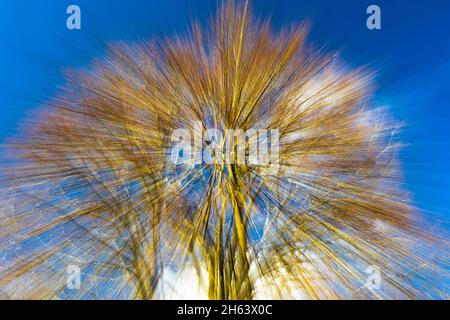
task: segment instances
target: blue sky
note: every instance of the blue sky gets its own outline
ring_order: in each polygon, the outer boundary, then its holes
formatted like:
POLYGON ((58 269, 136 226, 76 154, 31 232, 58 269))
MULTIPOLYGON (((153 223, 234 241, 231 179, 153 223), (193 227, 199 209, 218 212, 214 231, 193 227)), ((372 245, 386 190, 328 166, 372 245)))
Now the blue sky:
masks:
MULTIPOLYGON (((434 212, 447 230, 450 213, 450 141, 450 32, 450 1, 444 0, 412 1, 402 0, 347 0, 343 1, 327 0, 255 0, 252 5, 257 14, 271 17, 276 28, 308 18, 312 26, 310 41, 317 46, 325 45, 339 52, 344 62, 354 66, 369 64, 374 69, 380 70, 375 81, 377 88, 374 105, 387 105, 396 119, 405 123, 400 139, 407 144, 401 154, 407 188, 411 192, 416 205, 426 211, 434 212), (381 8, 382 30, 367 30, 366 25, 366 7, 371 4, 377 4, 381 8)), ((79 67, 104 54, 106 43, 116 40, 136 40, 157 36, 169 36, 185 30, 190 18, 195 15, 203 24, 217 5, 217 1, 191 0, 129 0, 125 1, 103 0, 3 0, 0 9, 0 94, 2 111, 0 118, 0 142, 15 134, 18 126, 30 110, 36 108, 54 94, 63 83, 61 72, 66 68, 79 67), (82 13, 82 30, 69 31, 66 27, 66 8, 73 3, 79 5, 82 13)))

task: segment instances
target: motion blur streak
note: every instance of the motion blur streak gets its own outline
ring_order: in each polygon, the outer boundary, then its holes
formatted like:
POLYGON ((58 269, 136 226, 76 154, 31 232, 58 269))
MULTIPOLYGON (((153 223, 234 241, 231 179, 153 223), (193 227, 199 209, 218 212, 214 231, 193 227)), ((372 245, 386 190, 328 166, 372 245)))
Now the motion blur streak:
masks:
POLYGON ((387 109, 370 107, 372 73, 365 67, 354 70, 344 66, 333 53, 315 49, 306 43, 307 25, 301 25, 274 32, 270 23, 252 16, 250 5, 226 2, 206 30, 194 23, 188 35, 162 40, 143 41, 137 44, 118 43, 111 46, 108 56, 87 68, 67 73, 67 84, 53 100, 30 117, 20 136, 10 140, 5 150, 9 157, 2 194, 12 205, 3 209, 0 218, 0 250, 5 256, 0 272, 0 290, 11 298, 92 298, 147 299, 164 298, 167 287, 164 274, 195 270, 198 286, 204 288, 209 299, 300 298, 322 299, 395 298, 448 298, 437 277, 445 274, 444 260, 430 257, 428 249, 442 241, 421 231, 427 229, 417 210, 408 204, 408 194, 401 188, 402 178, 396 154, 400 144, 395 135, 400 126, 387 115, 387 109), (193 130, 192 125, 199 120, 204 128, 279 130, 279 165, 275 167, 237 163, 205 164, 175 164, 170 158, 172 148, 171 133, 178 128, 193 130), (80 289, 70 290, 66 287, 67 265, 78 265, 82 271, 80 289), (381 287, 375 288, 368 284, 370 265, 379 267, 381 287))

